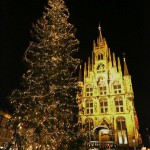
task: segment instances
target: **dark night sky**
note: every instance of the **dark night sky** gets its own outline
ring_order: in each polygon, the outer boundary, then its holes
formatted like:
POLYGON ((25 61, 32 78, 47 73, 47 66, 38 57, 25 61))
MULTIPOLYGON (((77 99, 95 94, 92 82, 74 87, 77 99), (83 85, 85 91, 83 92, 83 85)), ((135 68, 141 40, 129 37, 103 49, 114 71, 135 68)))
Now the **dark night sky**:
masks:
MULTIPOLYGON (((150 128, 150 101, 149 97, 150 83, 150 52, 150 11, 148 1, 144 0, 140 1, 128 0, 66 0, 67 7, 69 8, 70 14, 69 22, 75 26, 77 30, 77 37, 80 42, 80 48, 78 54, 83 61, 87 60, 87 57, 91 55, 92 49, 92 42, 97 36, 97 31, 98 23, 100 22, 102 29, 102 34, 106 39, 111 51, 116 53, 116 56, 122 57, 122 53, 125 52, 129 72, 132 78, 132 82, 135 96, 135 105, 139 120, 141 134, 142 133, 144 136, 145 128, 150 128)), ((4 110, 10 111, 9 102, 6 97, 10 95, 13 89, 19 88, 20 84, 20 79, 25 70, 23 61, 22 61, 24 52, 28 46, 30 39, 30 30, 32 30, 31 24, 36 23, 37 19, 41 17, 44 9, 44 5, 46 4, 46 0, 22 0, 18 2, 17 0, 1 0, 0 9, 0 36, 1 34, 0 47, 1 52, 0 55, 0 107, 4 110)))

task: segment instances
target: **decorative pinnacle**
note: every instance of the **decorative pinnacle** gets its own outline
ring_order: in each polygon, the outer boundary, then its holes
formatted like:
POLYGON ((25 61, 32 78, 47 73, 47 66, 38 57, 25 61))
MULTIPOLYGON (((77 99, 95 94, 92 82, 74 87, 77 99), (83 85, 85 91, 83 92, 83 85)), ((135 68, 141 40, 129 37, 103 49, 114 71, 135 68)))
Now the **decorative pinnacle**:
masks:
POLYGON ((99 27, 98 25, 99 33, 99 42, 102 43, 103 41, 101 30, 100 21, 99 23, 99 27))
POLYGON ((99 25, 98 28, 100 32, 101 29, 100 23, 99 21, 99 25))
POLYGON ((82 73, 81 66, 80 64, 79 73, 78 81, 82 81, 82 73))
POLYGON ((125 57, 125 53, 123 53, 124 66, 124 75, 129 75, 129 74, 127 66, 125 57))
POLYGON ((125 62, 125 53, 123 53, 123 59, 125 62))

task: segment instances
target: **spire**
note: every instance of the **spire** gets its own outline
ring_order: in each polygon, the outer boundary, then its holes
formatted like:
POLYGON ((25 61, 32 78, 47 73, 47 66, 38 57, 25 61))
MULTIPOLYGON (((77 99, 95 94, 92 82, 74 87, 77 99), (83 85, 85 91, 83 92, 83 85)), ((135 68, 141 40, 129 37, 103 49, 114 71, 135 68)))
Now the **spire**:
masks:
POLYGON ((129 75, 129 74, 127 66, 125 57, 125 53, 123 53, 123 57, 124 65, 124 75, 129 75))
POLYGON ((108 49, 108 55, 109 67, 112 67, 112 61, 110 49, 108 49))
POLYGON ((86 63, 85 61, 84 68, 84 78, 87 77, 87 70, 86 63))
POLYGON ((116 61, 115 54, 113 51, 113 66, 115 70, 116 72, 117 70, 116 61))
POLYGON ((101 30, 101 27, 99 22, 99 28, 98 26, 99 32, 99 43, 100 45, 103 41, 101 30))
POLYGON ((115 53, 113 53, 113 67, 116 67, 116 64, 115 53))
POLYGON ((93 40, 93 49, 95 49, 96 45, 95 40, 93 40))
POLYGON ((118 72, 121 72, 121 66, 120 59, 119 56, 117 61, 118 65, 118 72))
POLYGON ((92 50, 92 58, 91 62, 92 60, 91 65, 91 69, 93 72, 94 67, 93 69, 94 62, 93 64, 94 60, 94 52, 92 50))
POLYGON ((78 81, 82 81, 82 73, 81 66, 80 64, 79 72, 78 81))
POLYGON ((88 75, 91 70, 90 57, 88 57, 88 75))

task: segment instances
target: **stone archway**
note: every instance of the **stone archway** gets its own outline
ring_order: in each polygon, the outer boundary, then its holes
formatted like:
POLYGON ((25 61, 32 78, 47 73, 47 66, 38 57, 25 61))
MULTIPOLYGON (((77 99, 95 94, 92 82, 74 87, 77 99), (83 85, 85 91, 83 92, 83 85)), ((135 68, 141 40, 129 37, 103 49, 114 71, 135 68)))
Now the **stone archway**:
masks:
POLYGON ((97 126, 97 127, 93 129, 94 136, 94 140, 97 141, 104 141, 102 140, 107 139, 107 135, 109 139, 109 131, 110 131, 108 127, 104 125, 99 125, 101 126, 97 126))

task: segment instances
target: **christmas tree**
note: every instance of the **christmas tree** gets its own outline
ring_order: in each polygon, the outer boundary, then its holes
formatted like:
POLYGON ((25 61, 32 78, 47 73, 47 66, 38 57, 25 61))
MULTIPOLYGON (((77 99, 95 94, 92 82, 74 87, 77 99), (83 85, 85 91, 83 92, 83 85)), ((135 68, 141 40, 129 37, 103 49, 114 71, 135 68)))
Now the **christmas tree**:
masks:
POLYGON ((74 26, 67 22, 69 17, 69 13, 67 8, 63 0, 48 0, 48 4, 45 8, 45 12, 43 13, 43 17, 37 21, 37 23, 33 25, 32 35, 33 39, 25 53, 25 61, 27 65, 27 72, 23 75, 22 84, 22 88, 13 91, 10 97, 10 100, 15 110, 9 122, 10 127, 14 130, 13 143, 18 149, 25 150, 34 150, 38 149, 45 150, 80 150, 77 146, 77 137, 76 130, 77 124, 74 119, 77 117, 77 111, 74 111, 77 109, 75 95, 77 87, 77 81, 74 75, 77 68, 80 62, 79 59, 75 58, 74 55, 77 52, 79 43, 75 36, 75 31, 74 26))

